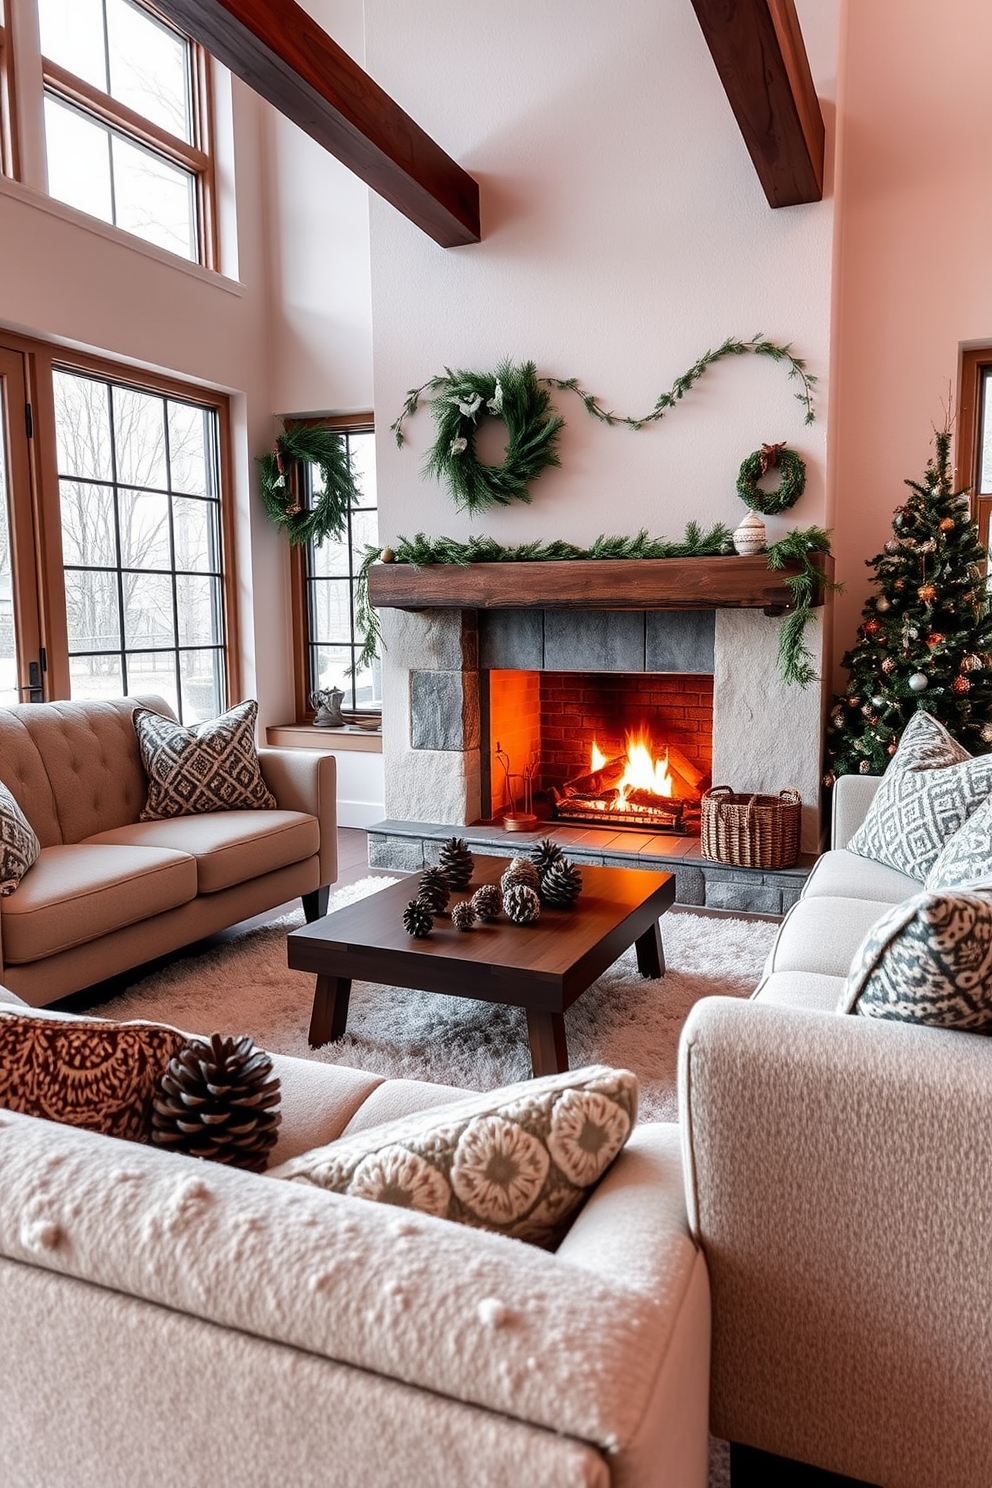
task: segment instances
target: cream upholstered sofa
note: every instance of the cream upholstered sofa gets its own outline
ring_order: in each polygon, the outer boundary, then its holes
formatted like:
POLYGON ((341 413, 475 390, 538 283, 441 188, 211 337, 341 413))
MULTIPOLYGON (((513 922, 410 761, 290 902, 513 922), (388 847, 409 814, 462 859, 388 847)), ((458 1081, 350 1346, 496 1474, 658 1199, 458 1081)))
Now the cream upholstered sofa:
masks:
MULTIPOLYGON (((705 1266, 687 1230, 677 1127, 640 1126, 590 1198, 555 1254, 497 1234, 0 1110, 0 1354, 6 1363, 0 1422, 0 1479, 6 1488, 155 1488, 164 1483, 279 1488, 519 1488, 520 1482, 568 1488, 706 1488, 710 1301, 705 1266)), ((455 1098, 464 1092, 275 1056, 283 1113, 273 1164, 355 1130, 455 1098)))
POLYGON ((922 890, 917 880, 845 850, 879 784, 879 778, 841 777, 835 786, 832 849, 819 858, 802 898, 782 923, 762 981, 751 1002, 711 997, 697 1004, 686 1024, 681 1049, 680 1096, 690 1223, 707 1259, 713 1298, 712 1429, 721 1437, 887 1488, 990 1488, 992 1471, 992 1038, 977 1034, 835 1014, 852 956, 869 927, 890 906, 922 890))
POLYGON ((59 702, 0 708, 0 776, 40 838, 42 853, 11 895, 0 899, 0 980, 30 1004, 43 1005, 301 895, 310 918, 316 916, 336 875, 335 760, 322 752, 260 749, 261 773, 278 803, 278 810, 231 811, 145 822, 138 821, 148 788, 131 714, 139 704, 174 718, 164 700, 145 697, 98 702, 59 702))

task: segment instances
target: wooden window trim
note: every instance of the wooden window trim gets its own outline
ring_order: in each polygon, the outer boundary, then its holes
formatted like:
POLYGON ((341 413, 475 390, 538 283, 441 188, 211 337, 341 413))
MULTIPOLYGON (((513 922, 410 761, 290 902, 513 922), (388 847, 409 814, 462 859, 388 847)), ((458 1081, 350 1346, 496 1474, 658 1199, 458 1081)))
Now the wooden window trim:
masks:
POLYGON ((17 114, 14 105, 15 93, 15 68, 9 16, 5 21, 0 14, 0 174, 13 179, 19 179, 20 169, 17 128, 17 114))
POLYGON ((978 525, 980 540, 988 551, 992 510, 992 493, 980 493, 978 489, 980 472, 981 396, 984 373, 992 371, 992 345, 987 344, 982 346, 961 348, 958 377, 957 428, 955 446, 955 487, 960 490, 967 488, 969 492, 971 515, 978 525))

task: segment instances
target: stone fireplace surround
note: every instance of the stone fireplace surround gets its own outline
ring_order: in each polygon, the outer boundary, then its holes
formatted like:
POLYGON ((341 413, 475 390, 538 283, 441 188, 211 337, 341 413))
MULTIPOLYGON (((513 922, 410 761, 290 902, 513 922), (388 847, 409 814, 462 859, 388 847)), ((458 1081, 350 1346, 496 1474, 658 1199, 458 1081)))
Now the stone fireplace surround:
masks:
MULTIPOLYGON (((436 859, 443 839, 460 834, 480 854, 513 855, 546 833, 518 834, 480 823, 489 813, 482 721, 488 670, 713 673, 713 780, 736 790, 776 794, 785 787, 799 789, 803 799, 802 859, 794 869, 752 870, 711 863, 700 856, 698 839, 553 825, 551 831, 575 861, 675 871, 678 903, 777 914, 795 901, 820 842, 820 743, 822 731, 822 685, 802 689, 782 683, 777 664, 778 620, 755 607, 673 608, 618 609, 557 607, 552 599, 548 608, 505 606, 478 609, 443 606, 413 610, 382 607, 385 799, 387 819, 369 828, 369 863, 376 868, 415 871, 436 859)), ((822 627, 818 617, 807 633, 807 643, 822 674, 822 627)))

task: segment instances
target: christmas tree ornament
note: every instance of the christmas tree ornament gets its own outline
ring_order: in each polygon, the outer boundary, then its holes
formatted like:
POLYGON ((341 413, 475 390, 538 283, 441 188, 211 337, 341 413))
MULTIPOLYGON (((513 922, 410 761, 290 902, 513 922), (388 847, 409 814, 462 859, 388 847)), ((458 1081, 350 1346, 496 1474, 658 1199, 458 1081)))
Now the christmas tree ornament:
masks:
POLYGON ((227 1038, 215 1033, 210 1040, 193 1039, 168 1064, 152 1102, 151 1142, 176 1151, 257 1172, 263 1171, 276 1138, 279 1122, 280 1083, 269 1055, 255 1045, 250 1037, 227 1038))
POLYGON ((918 597, 926 603, 930 603, 937 598, 937 592, 935 586, 930 583, 926 583, 918 588, 918 597))
POLYGON ((467 932, 475 925, 477 918, 476 912, 472 905, 471 901, 461 901, 453 906, 451 913, 452 924, 460 931, 467 932))
POLYGON ((982 726, 980 731, 980 735, 983 741, 987 743, 992 743, 992 724, 987 723, 982 726))
POLYGON ((531 858, 538 872, 539 876, 544 874, 554 863, 559 861, 564 857, 564 853, 559 844, 549 838, 544 838, 534 846, 531 852, 531 858))
POLYGON ((912 690, 917 692, 925 690, 929 685, 929 679, 926 674, 919 672, 915 672, 908 680, 908 685, 912 690))
POLYGON ((864 632, 868 635, 874 636, 880 629, 880 625, 877 619, 872 618, 866 621, 863 627, 864 632))
POLYGON ((870 762, 867 760, 862 760, 859 765, 859 772, 863 774, 868 774, 870 771, 870 762))
POLYGON ((478 919, 485 922, 492 922, 498 919, 502 906, 502 894, 500 888, 494 884, 485 884, 476 890, 470 901, 478 919))
POLYGON ((519 857, 514 857, 501 877, 500 884, 504 897, 504 911, 506 892, 515 885, 525 885, 537 892, 540 886, 540 876, 534 864, 529 858, 519 857))
POLYGON ((899 550, 900 544, 894 540, 888 540, 885 544, 885 551, 890 554, 896 554, 899 550))
POLYGON ((972 653, 963 657, 960 664, 960 670, 963 672, 971 672, 983 670, 983 662, 981 657, 972 653))
POLYGON ((882 671, 887 674, 891 674, 895 669, 897 664, 894 658, 890 657, 887 657, 882 660, 881 665, 882 671))
POLYGON ((446 874, 439 866, 431 866, 420 875, 418 898, 425 903, 434 914, 443 914, 450 899, 450 886, 446 874))
POLYGON ((525 883, 517 881, 511 884, 505 891, 503 897, 504 912, 513 923, 523 925, 534 923, 540 917, 541 903, 537 891, 525 883))
POLYGON ((474 869, 474 859, 464 839, 457 837, 452 837, 443 844, 440 852, 438 865, 444 874, 451 889, 460 890, 467 888, 470 883, 474 869))
POLYGON ((831 788, 835 784, 836 776, 831 773, 828 773, 823 776, 822 781, 823 785, 827 788, 831 788))
POLYGON ((871 700, 872 706, 876 709, 882 709, 885 705, 885 698, 880 695, 874 695, 871 700))
POLYGON ((388 547, 386 547, 381 550, 380 557, 380 561, 387 564, 395 561, 395 555, 392 549, 388 547))
POLYGON ((430 935, 433 928, 433 917, 430 906, 419 898, 408 902, 403 912, 402 918, 403 924, 408 933, 415 938, 423 939, 430 935))
POLYGON ((942 644, 947 637, 943 634, 938 632, 934 632, 927 636, 926 643, 928 647, 933 648, 942 644))
POLYGON ((749 556, 765 551, 767 544, 767 535, 765 525, 760 516, 755 511, 750 511, 733 532, 732 540, 735 551, 742 556, 749 556))
POLYGON ((884 595, 880 595, 876 601, 876 609, 881 612, 886 613, 890 608, 890 600, 884 595))
POLYGON ((887 747, 887 752, 890 756, 896 754, 897 745, 894 743, 890 743, 887 747))
POLYGON ((566 857, 559 862, 553 865, 544 876, 541 885, 541 898, 544 904, 549 907, 570 909, 581 892, 582 878, 580 869, 566 857))
POLYGON ((959 675, 953 679, 951 684, 953 691, 960 695, 967 693, 971 687, 971 683, 968 677, 964 675, 959 675))
POLYGON ((956 524, 953 518, 949 517, 946 517, 940 520, 939 527, 939 531, 946 533, 954 530, 956 524))

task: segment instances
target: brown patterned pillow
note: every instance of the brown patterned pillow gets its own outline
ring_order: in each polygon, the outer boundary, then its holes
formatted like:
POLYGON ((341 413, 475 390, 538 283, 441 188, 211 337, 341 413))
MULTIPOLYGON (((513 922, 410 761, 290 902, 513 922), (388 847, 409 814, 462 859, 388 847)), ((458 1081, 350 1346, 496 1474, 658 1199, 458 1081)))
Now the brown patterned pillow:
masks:
POLYGON ((0 1107, 117 1137, 140 1141, 150 1141, 151 1099, 170 1060, 188 1041, 181 1032, 156 1025, 78 1019, 58 1020, 23 1013, 5 1006, 0 1007, 0 1107))
POLYGON ((139 819, 146 821, 235 809, 274 809, 277 803, 263 780, 254 741, 258 702, 247 699, 216 719, 188 728, 147 708, 135 708, 133 717, 140 750, 148 781, 148 797, 139 819))
POLYGON ((589 1067, 520 1083, 363 1130, 301 1155, 270 1171, 269 1176, 305 1182, 330 1191, 418 1210, 551 1248, 558 1243, 590 1190, 623 1147, 637 1119, 638 1083, 632 1072, 603 1066, 589 1067))
POLYGON ((6 897, 13 893, 23 876, 40 855, 40 843, 34 830, 9 790, 0 781, 0 897, 6 897))

